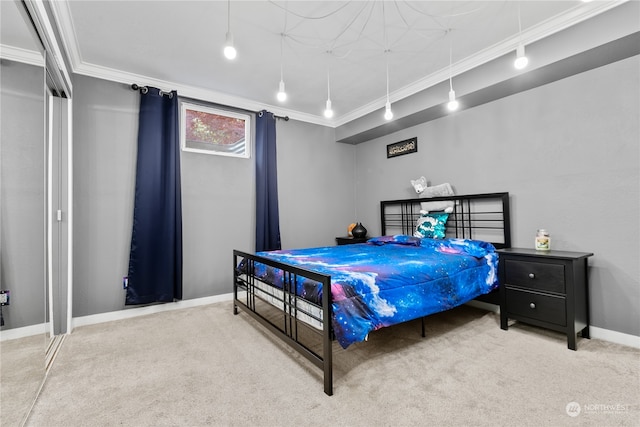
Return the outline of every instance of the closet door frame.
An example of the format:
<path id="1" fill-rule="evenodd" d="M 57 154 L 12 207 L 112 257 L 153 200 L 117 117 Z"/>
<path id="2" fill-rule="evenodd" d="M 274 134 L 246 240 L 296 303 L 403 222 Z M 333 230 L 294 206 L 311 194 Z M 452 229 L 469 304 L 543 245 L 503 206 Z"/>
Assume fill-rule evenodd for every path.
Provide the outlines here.
<path id="1" fill-rule="evenodd" d="M 47 175 L 47 248 L 46 252 L 47 266 L 47 298 L 50 338 L 72 332 L 72 281 L 73 277 L 72 226 L 73 213 L 72 196 L 71 100 L 58 96 L 55 88 L 49 87 L 47 95 Z"/>

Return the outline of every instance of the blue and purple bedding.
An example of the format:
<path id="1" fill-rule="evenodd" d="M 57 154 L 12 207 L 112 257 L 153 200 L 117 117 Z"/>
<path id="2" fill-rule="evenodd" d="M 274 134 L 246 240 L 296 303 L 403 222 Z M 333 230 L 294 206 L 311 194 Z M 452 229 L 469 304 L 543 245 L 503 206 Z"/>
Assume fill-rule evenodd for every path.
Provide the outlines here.
<path id="1" fill-rule="evenodd" d="M 498 254 L 489 242 L 464 239 L 449 239 L 439 240 L 399 235 L 374 238 L 362 244 L 262 252 L 256 254 L 273 260 L 331 276 L 332 308 L 333 312 L 332 325 L 335 336 L 344 349 L 351 344 L 364 340 L 371 331 L 450 309 L 497 288 L 497 274 Z M 297 294 L 314 303 L 321 304 L 322 285 L 301 278 L 296 285 Z M 258 279 L 282 287 L 282 271 L 257 263 L 253 273 Z"/>

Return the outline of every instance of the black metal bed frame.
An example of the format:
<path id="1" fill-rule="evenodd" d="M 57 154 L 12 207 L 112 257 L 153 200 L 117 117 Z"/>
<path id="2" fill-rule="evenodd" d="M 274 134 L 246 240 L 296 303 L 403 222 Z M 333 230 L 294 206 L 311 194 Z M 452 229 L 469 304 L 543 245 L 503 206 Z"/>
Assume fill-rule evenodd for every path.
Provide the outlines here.
<path id="1" fill-rule="evenodd" d="M 331 292 L 322 292 L 322 305 L 314 304 L 297 295 L 295 284 L 299 276 L 322 284 L 322 289 L 331 289 L 331 280 L 330 276 L 272 260 L 234 249 L 233 254 L 234 288 L 234 314 L 238 314 L 240 309 L 248 314 L 323 371 L 324 391 L 330 397 L 333 393 L 333 375 L 332 348 L 333 334 L 331 324 L 332 311 Z M 497 248 L 510 247 L 511 242 L 509 196 L 508 192 L 471 195 L 385 201 L 380 202 L 382 229 L 382 235 L 391 234 L 405 234 L 412 235 L 417 220 L 420 215 L 420 202 L 454 200 L 455 205 L 447 223 L 447 237 L 474 239 L 478 234 L 486 232 L 497 234 L 502 238 L 488 240 Z M 284 273 L 284 285 L 282 289 L 267 285 L 248 272 L 254 271 L 253 265 L 257 262 L 281 269 Z M 317 334 L 321 342 L 321 350 L 315 350 L 300 339 L 300 328 L 301 324 L 306 330 Z M 281 311 L 274 319 L 263 312 L 261 307 L 267 307 L 272 310 L 275 306 Z M 302 319 L 311 319 L 321 326 L 321 330 L 307 326 Z M 246 268 L 237 268 L 243 260 Z M 485 202 L 492 202 L 487 206 Z"/>
<path id="2" fill-rule="evenodd" d="M 503 237 L 502 242 L 490 241 L 498 249 L 511 247 L 509 196 L 508 192 L 481 194 L 414 199 L 393 200 L 380 202 L 380 210 L 382 227 L 381 234 L 405 234 L 412 235 L 417 221 L 420 216 L 421 202 L 444 201 L 454 201 L 453 211 L 450 215 L 446 225 L 447 237 L 474 239 L 481 231 L 496 232 Z M 481 206 L 481 203 L 488 201 L 497 202 L 486 206 Z M 395 206 L 399 211 L 391 211 Z"/>

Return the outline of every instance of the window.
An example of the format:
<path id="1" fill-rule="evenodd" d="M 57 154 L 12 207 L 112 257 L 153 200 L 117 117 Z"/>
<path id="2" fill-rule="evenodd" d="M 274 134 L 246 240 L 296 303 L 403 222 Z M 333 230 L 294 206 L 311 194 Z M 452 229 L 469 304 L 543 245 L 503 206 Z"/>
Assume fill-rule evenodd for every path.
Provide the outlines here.
<path id="1" fill-rule="evenodd" d="M 251 134 L 251 115 L 218 109 L 190 103 L 181 102 L 181 147 L 185 151 L 245 158 L 250 158 Z"/>

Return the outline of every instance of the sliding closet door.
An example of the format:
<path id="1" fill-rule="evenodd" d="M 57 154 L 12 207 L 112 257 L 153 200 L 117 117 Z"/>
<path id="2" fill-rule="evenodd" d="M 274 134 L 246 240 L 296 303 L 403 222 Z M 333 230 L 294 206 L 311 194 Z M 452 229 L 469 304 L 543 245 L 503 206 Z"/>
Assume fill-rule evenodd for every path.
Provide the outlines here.
<path id="1" fill-rule="evenodd" d="M 55 92 L 49 90 L 47 102 L 47 110 L 48 122 L 47 127 L 48 139 L 47 174 L 48 190 L 47 205 L 48 219 L 47 253 L 48 289 L 48 313 L 50 325 L 50 333 L 52 337 L 69 332 L 69 281 L 69 242 L 70 220 L 71 211 L 69 201 L 69 173 L 70 157 L 68 127 L 68 115 L 69 99 L 55 96 Z"/>

